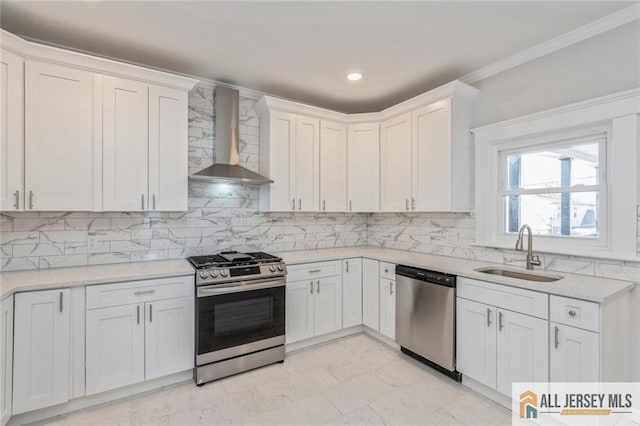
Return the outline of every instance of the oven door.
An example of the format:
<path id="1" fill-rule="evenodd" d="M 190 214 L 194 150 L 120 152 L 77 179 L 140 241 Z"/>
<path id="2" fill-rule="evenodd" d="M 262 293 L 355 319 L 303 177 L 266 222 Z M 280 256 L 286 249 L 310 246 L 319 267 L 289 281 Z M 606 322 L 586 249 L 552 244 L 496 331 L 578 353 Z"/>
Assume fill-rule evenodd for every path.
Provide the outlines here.
<path id="1" fill-rule="evenodd" d="M 249 353 L 284 344 L 285 340 L 285 278 L 272 279 L 238 282 L 227 285 L 215 285 L 197 288 L 196 329 L 196 364 L 201 365 Z"/>

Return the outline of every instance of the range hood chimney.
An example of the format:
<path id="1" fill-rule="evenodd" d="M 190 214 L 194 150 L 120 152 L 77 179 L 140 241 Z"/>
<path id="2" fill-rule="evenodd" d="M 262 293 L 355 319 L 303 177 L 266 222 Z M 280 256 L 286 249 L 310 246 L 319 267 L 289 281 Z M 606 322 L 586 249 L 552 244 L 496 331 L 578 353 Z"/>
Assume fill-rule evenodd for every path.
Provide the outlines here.
<path id="1" fill-rule="evenodd" d="M 190 176 L 190 180 L 224 183 L 263 184 L 273 183 L 274 181 L 239 165 L 239 90 L 216 86 L 215 92 L 216 96 L 216 158 L 218 162 Z"/>

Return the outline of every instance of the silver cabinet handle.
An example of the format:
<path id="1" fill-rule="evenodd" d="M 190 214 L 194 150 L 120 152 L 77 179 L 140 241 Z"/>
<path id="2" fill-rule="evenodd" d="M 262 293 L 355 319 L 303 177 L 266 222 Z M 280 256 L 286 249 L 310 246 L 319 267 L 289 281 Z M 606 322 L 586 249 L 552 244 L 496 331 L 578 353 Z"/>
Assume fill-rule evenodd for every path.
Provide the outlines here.
<path id="1" fill-rule="evenodd" d="M 406 211 L 409 211 L 409 199 L 405 199 L 405 207 Z"/>
<path id="2" fill-rule="evenodd" d="M 15 202 L 14 206 L 18 211 L 20 207 L 19 198 L 19 194 L 20 194 L 19 190 L 16 190 L 14 194 L 15 198 Z"/>
<path id="3" fill-rule="evenodd" d="M 295 198 L 293 198 L 292 201 L 292 210 L 295 210 Z"/>
<path id="4" fill-rule="evenodd" d="M 313 294 L 313 281 L 311 281 L 310 284 L 310 294 Z"/>
<path id="5" fill-rule="evenodd" d="M 153 315 L 152 304 L 149 304 L 149 319 L 151 323 L 153 319 Z"/>
<path id="6" fill-rule="evenodd" d="M 554 328 L 554 347 L 556 350 L 559 346 L 559 329 L 556 325 Z"/>
<path id="7" fill-rule="evenodd" d="M 59 312 L 62 313 L 63 311 L 64 293 L 62 292 L 60 292 L 59 297 Z"/>
<path id="8" fill-rule="evenodd" d="M 326 211 L 326 200 L 323 200 L 323 211 Z"/>
<path id="9" fill-rule="evenodd" d="M 155 290 L 151 289 L 153 290 L 140 290 L 135 292 L 134 294 L 136 295 L 153 294 L 155 293 Z"/>
<path id="10" fill-rule="evenodd" d="M 387 268 L 384 269 L 385 273 L 389 273 L 389 269 Z"/>
<path id="11" fill-rule="evenodd" d="M 320 291 L 320 281 L 319 279 L 316 283 L 317 287 L 317 292 L 319 295 Z"/>
<path id="12" fill-rule="evenodd" d="M 411 200 L 411 206 L 412 210 L 415 210 L 415 200 L 413 197 Z"/>
<path id="13" fill-rule="evenodd" d="M 33 210 L 34 206 L 33 199 L 33 191 L 30 190 L 29 193 L 29 206 L 30 210 Z"/>
<path id="14" fill-rule="evenodd" d="M 499 325 L 499 331 L 502 331 L 503 327 L 503 314 L 501 311 L 498 313 Z"/>
<path id="15" fill-rule="evenodd" d="M 302 203 L 301 197 L 298 201 L 298 210 L 301 210 L 301 201 Z"/>
<path id="16" fill-rule="evenodd" d="M 571 310 L 568 312 L 569 316 L 574 317 L 576 316 L 576 312 L 575 310 Z"/>
<path id="17" fill-rule="evenodd" d="M 347 260 L 345 261 L 346 265 L 346 271 L 348 274 L 349 270 L 349 261 Z"/>
<path id="18" fill-rule="evenodd" d="M 352 202 L 350 199 L 349 204 L 349 210 L 352 211 Z"/>
<path id="19" fill-rule="evenodd" d="M 144 198 L 144 194 L 141 194 L 141 210 L 144 210 L 145 208 Z"/>
<path id="20" fill-rule="evenodd" d="M 152 197 L 152 207 L 154 211 L 156 208 L 156 194 L 153 194 Z"/>
<path id="21" fill-rule="evenodd" d="M 490 327 L 492 322 L 491 321 L 491 309 L 489 308 L 487 308 L 487 327 Z"/>
<path id="22" fill-rule="evenodd" d="M 136 318 L 137 324 L 140 324 L 140 305 L 137 305 L 136 308 Z"/>
<path id="23" fill-rule="evenodd" d="M 313 270 L 309 270 L 309 273 L 317 273 L 321 272 L 321 269 L 315 269 Z"/>
<path id="24" fill-rule="evenodd" d="M 390 282 L 390 295 L 393 295 L 393 286 L 394 284 L 391 280 Z"/>

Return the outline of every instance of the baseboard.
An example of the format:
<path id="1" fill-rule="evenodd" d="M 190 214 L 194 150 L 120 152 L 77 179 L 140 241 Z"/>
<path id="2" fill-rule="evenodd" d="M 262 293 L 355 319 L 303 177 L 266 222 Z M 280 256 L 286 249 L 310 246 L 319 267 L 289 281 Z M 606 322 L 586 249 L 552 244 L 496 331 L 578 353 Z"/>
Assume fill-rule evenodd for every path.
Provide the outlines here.
<path id="1" fill-rule="evenodd" d="M 363 326 L 364 333 L 372 337 L 393 348 L 397 350 L 401 350 L 401 347 L 395 341 L 373 329 L 366 326 Z"/>
<path id="2" fill-rule="evenodd" d="M 347 328 L 323 335 L 295 342 L 286 344 L 286 353 L 291 352 L 302 349 L 328 342 L 329 341 L 356 334 L 360 333 L 364 330 L 362 325 L 358 325 L 353 327 Z"/>
<path id="3" fill-rule="evenodd" d="M 462 374 L 462 384 L 466 386 L 476 392 L 488 398 L 501 405 L 510 411 L 511 411 L 512 407 L 512 402 L 511 398 L 501 393 L 494 389 L 487 386 Z"/>
<path id="4" fill-rule="evenodd" d="M 82 397 L 71 400 L 66 403 L 12 416 L 7 424 L 7 426 L 28 424 L 40 421 L 98 405 L 114 403 L 121 399 L 151 391 L 159 390 L 182 382 L 193 381 L 193 370 L 190 369 L 185 371 L 121 388 L 89 396 Z"/>

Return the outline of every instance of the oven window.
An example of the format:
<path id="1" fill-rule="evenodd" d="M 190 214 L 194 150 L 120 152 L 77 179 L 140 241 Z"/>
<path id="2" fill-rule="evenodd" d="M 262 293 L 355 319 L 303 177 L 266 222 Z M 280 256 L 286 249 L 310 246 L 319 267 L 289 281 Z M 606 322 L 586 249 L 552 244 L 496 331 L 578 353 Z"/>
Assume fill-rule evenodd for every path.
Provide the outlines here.
<path id="1" fill-rule="evenodd" d="M 285 334 L 285 287 L 280 287 L 197 298 L 197 321 L 198 325 L 197 338 L 197 354 L 203 354 L 279 336 Z"/>

